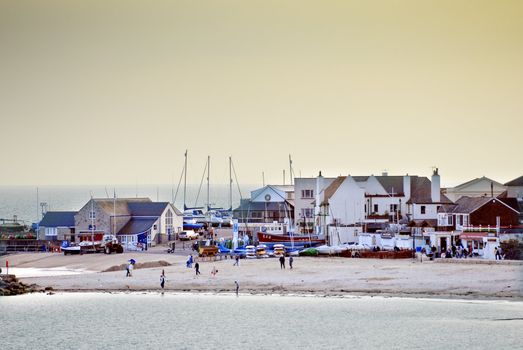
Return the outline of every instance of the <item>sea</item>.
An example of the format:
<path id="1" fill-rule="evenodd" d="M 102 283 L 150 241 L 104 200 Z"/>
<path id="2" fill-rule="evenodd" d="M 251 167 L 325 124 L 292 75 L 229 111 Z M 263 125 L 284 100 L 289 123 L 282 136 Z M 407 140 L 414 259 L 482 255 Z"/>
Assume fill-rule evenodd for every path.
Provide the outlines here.
<path id="1" fill-rule="evenodd" d="M 222 294 L 98 293 L 58 293 L 53 295 L 33 294 L 10 297 L 0 297 L 0 329 L 2 333 L 0 348 L 4 350 L 17 349 L 414 349 L 522 349 L 521 332 L 523 328 L 523 302 L 420 299 L 372 297 L 348 297 L 340 298 L 309 296 L 246 295 Z"/>
<path id="2" fill-rule="evenodd" d="M 174 202 L 178 209 L 183 210 L 183 186 L 163 185 L 137 185 L 135 186 L 116 186 L 112 187 L 98 186 L 0 186 L 0 219 L 12 220 L 15 215 L 20 222 L 30 225 L 42 219 L 42 210 L 52 211 L 77 211 L 90 200 L 91 195 L 95 198 L 114 198 L 115 194 L 117 198 L 124 198 L 147 197 L 154 201 L 165 201 Z M 210 190 L 210 202 L 212 207 L 221 207 L 227 210 L 230 206 L 230 190 L 228 185 L 211 185 Z M 187 185 L 186 200 L 187 206 L 205 206 L 207 202 L 207 192 L 206 183 L 202 186 L 196 185 Z M 233 208 L 238 206 L 241 198 L 250 198 L 250 191 L 262 186 L 251 185 L 243 185 L 239 187 L 235 184 L 232 192 Z"/>

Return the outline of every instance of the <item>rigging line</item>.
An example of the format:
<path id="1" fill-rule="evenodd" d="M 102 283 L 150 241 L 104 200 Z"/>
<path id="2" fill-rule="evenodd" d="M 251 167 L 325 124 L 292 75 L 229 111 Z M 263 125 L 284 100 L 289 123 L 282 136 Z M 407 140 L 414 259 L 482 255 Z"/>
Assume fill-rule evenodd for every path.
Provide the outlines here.
<path id="1" fill-rule="evenodd" d="M 203 183 L 207 169 L 208 165 L 208 161 L 207 159 L 206 163 L 202 176 L 199 189 L 197 195 L 194 206 L 196 207 L 197 205 L 198 200 L 200 195 Z"/>
<path id="2" fill-rule="evenodd" d="M 185 172 L 185 164 L 184 167 L 183 166 L 182 171 L 180 177 L 175 194 L 173 198 L 173 205 L 175 205 L 175 204 L 179 190 L 183 176 Z M 182 209 L 185 210 L 185 208 Z"/>
<path id="3" fill-rule="evenodd" d="M 237 177 L 236 171 L 235 169 L 234 162 L 231 161 L 233 171 L 236 183 L 240 197 L 240 200 L 243 199 L 242 193 L 241 192 L 239 184 Z"/>

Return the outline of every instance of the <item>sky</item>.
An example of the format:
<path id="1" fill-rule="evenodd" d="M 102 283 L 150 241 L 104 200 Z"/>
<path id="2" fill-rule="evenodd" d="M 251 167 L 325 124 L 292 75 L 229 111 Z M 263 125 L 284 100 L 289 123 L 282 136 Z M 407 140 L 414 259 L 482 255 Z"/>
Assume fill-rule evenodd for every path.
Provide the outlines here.
<path id="1" fill-rule="evenodd" d="M 239 183 L 262 184 L 262 172 L 266 183 L 282 184 L 284 168 L 288 178 L 290 154 L 295 176 L 312 177 L 321 170 L 324 176 L 381 174 L 385 169 L 389 174 L 430 176 L 433 166 L 439 167 L 442 185 L 455 185 L 483 175 L 504 183 L 523 174 L 522 136 L 523 122 L 523 5 L 522 1 L 422 1 L 371 0 L 367 1 L 243 1 L 6 1 L 0 1 L 0 185 L 151 184 L 177 183 L 183 166 L 184 154 L 188 149 L 188 183 L 200 183 L 207 156 L 211 157 L 211 182 L 229 183 L 228 157 L 232 156 Z"/>

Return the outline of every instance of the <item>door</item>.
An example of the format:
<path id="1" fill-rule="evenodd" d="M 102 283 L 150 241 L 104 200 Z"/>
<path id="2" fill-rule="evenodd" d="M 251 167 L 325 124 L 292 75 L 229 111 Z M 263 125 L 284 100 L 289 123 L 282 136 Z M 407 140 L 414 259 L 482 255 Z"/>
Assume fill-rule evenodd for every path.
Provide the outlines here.
<path id="1" fill-rule="evenodd" d="M 440 237 L 440 244 L 441 252 L 446 252 L 447 248 L 447 238 L 445 237 Z"/>

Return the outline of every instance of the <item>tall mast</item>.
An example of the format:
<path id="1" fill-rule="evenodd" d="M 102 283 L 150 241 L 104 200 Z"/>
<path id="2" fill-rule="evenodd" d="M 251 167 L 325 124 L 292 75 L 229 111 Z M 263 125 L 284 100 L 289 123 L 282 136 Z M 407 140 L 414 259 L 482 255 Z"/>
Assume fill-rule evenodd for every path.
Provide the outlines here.
<path id="1" fill-rule="evenodd" d="M 289 155 L 289 171 L 290 185 L 294 184 L 293 183 L 293 174 L 292 161 L 290 153 Z"/>
<path id="2" fill-rule="evenodd" d="M 116 196 L 115 187 L 113 190 L 113 235 L 116 235 Z"/>
<path id="3" fill-rule="evenodd" d="M 232 209 L 232 183 L 233 185 L 232 176 L 232 158 L 230 155 L 229 160 L 229 177 L 230 175 L 229 184 L 229 207 L 231 211 Z"/>
<path id="4" fill-rule="evenodd" d="M 184 205 L 184 211 L 186 207 L 186 194 L 187 174 L 187 149 L 185 153 L 184 172 L 184 193 L 183 197 Z"/>
<path id="5" fill-rule="evenodd" d="M 210 208 L 210 156 L 208 156 L 208 160 L 207 175 L 207 210 L 211 209 Z"/>
<path id="6" fill-rule="evenodd" d="M 36 221 L 37 225 L 39 222 L 39 189 L 40 188 L 36 187 L 36 203 L 37 201 L 36 206 L 37 210 L 36 211 Z"/>

